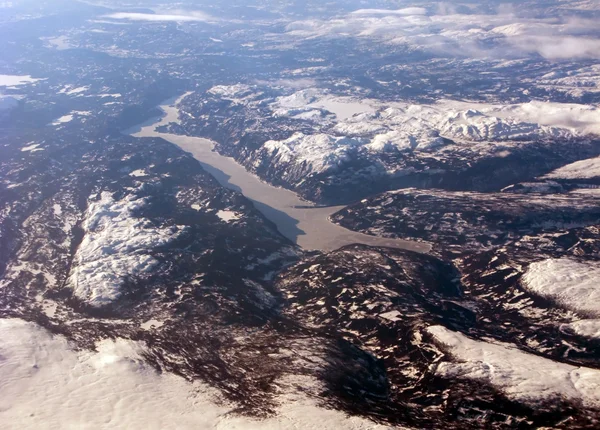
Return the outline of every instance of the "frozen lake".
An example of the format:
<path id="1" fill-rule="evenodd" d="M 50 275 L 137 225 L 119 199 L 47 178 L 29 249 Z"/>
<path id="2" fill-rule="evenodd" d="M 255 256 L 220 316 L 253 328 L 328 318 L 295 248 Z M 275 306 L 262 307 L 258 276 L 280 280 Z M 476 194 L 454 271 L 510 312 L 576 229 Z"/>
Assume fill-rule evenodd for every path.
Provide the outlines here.
<path id="1" fill-rule="evenodd" d="M 428 252 L 431 248 L 427 244 L 397 239 L 382 238 L 351 231 L 331 222 L 328 217 L 344 207 L 317 207 L 312 203 L 302 199 L 294 192 L 283 188 L 279 188 L 262 181 L 239 164 L 232 158 L 223 156 L 213 151 L 214 143 L 208 139 L 157 132 L 156 127 L 178 121 L 178 110 L 175 106 L 186 95 L 165 101 L 160 107 L 165 115 L 130 129 L 126 132 L 136 137 L 160 137 L 178 146 L 191 154 L 202 164 L 203 168 L 215 177 L 221 185 L 240 192 L 250 199 L 263 214 L 276 225 L 280 233 L 307 250 L 331 251 L 350 244 L 359 244 L 406 249 L 421 252 Z"/>

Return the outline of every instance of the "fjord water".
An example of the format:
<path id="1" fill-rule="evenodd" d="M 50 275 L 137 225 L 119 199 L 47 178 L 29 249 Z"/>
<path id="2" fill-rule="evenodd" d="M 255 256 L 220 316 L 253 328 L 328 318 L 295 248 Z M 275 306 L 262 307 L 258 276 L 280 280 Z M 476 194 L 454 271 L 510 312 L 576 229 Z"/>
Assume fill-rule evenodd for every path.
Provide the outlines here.
<path id="1" fill-rule="evenodd" d="M 180 97 L 167 100 L 160 107 L 165 114 L 160 117 L 129 129 L 126 133 L 136 137 L 158 137 L 170 142 L 193 155 L 202 165 L 204 169 L 214 176 L 221 185 L 240 192 L 254 203 L 255 207 L 268 219 L 276 225 L 280 233 L 306 250 L 330 251 L 346 245 L 353 244 L 398 248 L 427 253 L 431 247 L 427 244 L 397 239 L 377 237 L 351 231 L 331 222 L 328 217 L 343 208 L 343 206 L 319 207 L 302 199 L 292 191 L 270 185 L 249 172 L 232 158 L 221 155 L 214 151 L 214 143 L 208 139 L 160 132 L 156 131 L 157 127 L 178 121 L 177 103 L 189 93 Z"/>

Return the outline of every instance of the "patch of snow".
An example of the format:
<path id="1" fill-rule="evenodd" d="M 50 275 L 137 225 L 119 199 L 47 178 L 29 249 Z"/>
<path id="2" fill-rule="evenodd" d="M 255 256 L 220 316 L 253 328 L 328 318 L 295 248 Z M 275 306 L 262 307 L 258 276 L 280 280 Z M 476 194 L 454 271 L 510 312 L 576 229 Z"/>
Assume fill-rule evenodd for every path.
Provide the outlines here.
<path id="1" fill-rule="evenodd" d="M 148 176 L 148 175 L 145 170 L 146 169 L 137 169 L 139 170 L 135 170 L 130 173 L 129 172 L 129 176 L 136 177 L 143 177 Z"/>
<path id="2" fill-rule="evenodd" d="M 115 93 L 113 94 L 98 94 L 97 96 L 101 98 L 105 98 L 109 97 L 114 98 L 119 98 L 123 96 L 119 93 Z"/>
<path id="3" fill-rule="evenodd" d="M 40 144 L 32 144 L 21 148 L 21 152 L 33 152 L 42 151 L 45 149 L 43 148 L 39 148 Z"/>
<path id="4" fill-rule="evenodd" d="M 553 300 L 575 311 L 600 315 L 600 265 L 597 261 L 581 262 L 568 258 L 550 259 L 530 264 L 522 278 L 522 285 L 529 291 L 540 296 Z"/>
<path id="5" fill-rule="evenodd" d="M 153 328 L 159 328 L 163 326 L 164 325 L 164 321 L 162 321 L 154 319 L 151 319 L 141 324 L 140 327 L 145 330 L 149 330 Z"/>
<path id="6" fill-rule="evenodd" d="M 252 87 L 248 85 L 242 84 L 237 84 L 235 85 L 218 85 L 213 87 L 207 91 L 210 94 L 216 95 L 221 97 L 225 99 L 232 98 L 237 98 L 246 95 L 252 91 Z"/>
<path id="7" fill-rule="evenodd" d="M 561 330 L 574 333 L 580 336 L 595 339 L 600 339 L 600 319 L 586 319 L 588 320 L 583 320 L 561 325 Z"/>
<path id="8" fill-rule="evenodd" d="M 400 319 L 401 314 L 399 311 L 395 310 L 393 310 L 379 315 L 380 317 L 393 322 L 395 321 L 399 321 Z"/>
<path id="9" fill-rule="evenodd" d="M 321 99 L 317 102 L 310 104 L 309 107 L 315 107 L 322 108 L 334 114 L 339 120 L 343 120 L 352 117 L 357 114 L 372 112 L 374 112 L 374 107 L 370 104 L 357 99 L 353 99 L 344 97 L 333 97 L 329 98 L 325 98 Z"/>
<path id="10" fill-rule="evenodd" d="M 42 304 L 42 310 L 47 317 L 50 318 L 54 318 L 58 307 L 57 303 L 53 301 L 45 300 Z"/>
<path id="11" fill-rule="evenodd" d="M 471 379 L 487 383 L 504 392 L 509 398 L 533 405 L 546 400 L 565 399 L 583 403 L 586 407 L 600 407 L 600 374 L 599 370 L 565 364 L 524 352 L 510 345 L 473 340 L 458 332 L 454 332 L 442 326 L 431 326 L 427 330 L 437 341 L 444 345 L 452 356 L 453 362 L 439 362 L 436 372 L 439 376 L 450 379 Z"/>
<path id="12" fill-rule="evenodd" d="M 245 84 L 227 85 L 217 85 L 208 90 L 207 93 L 217 96 L 224 100 L 228 100 L 236 104 L 241 104 L 245 105 L 252 101 L 252 99 L 262 94 L 261 92 L 255 93 L 255 87 Z M 186 114 L 191 115 L 187 111 Z"/>
<path id="13" fill-rule="evenodd" d="M 583 160 L 564 166 L 544 176 L 543 178 L 554 179 L 587 179 L 596 177 L 600 177 L 600 157 Z"/>
<path id="14" fill-rule="evenodd" d="M 600 198 L 600 188 L 579 188 L 581 189 L 577 189 L 570 191 L 571 194 L 575 194 L 586 195 L 593 197 Z"/>
<path id="15" fill-rule="evenodd" d="M 197 211 L 200 211 L 202 208 L 202 206 L 198 204 L 193 204 L 192 203 L 191 208 Z"/>
<path id="16" fill-rule="evenodd" d="M 68 37 L 64 35 L 60 36 L 47 38 L 43 38 L 41 39 L 46 41 L 49 47 L 59 50 L 65 50 L 71 48 Z"/>
<path id="17" fill-rule="evenodd" d="M 103 192 L 98 200 L 90 202 L 82 225 L 85 235 L 75 255 L 75 263 L 68 281 L 72 287 L 76 296 L 92 305 L 97 306 L 108 304 L 120 296 L 120 287 L 126 279 L 150 273 L 159 262 L 147 253 L 153 249 L 168 243 L 178 236 L 180 230 L 176 227 L 159 228 L 152 225 L 148 220 L 136 217 L 134 213 L 146 204 L 146 200 L 130 194 L 117 202 L 109 192 Z"/>
<path id="18" fill-rule="evenodd" d="M 325 110 L 335 115 L 340 121 L 361 113 L 370 113 L 375 111 L 372 101 L 356 99 L 348 97 L 339 97 L 328 95 L 322 90 L 317 88 L 305 88 L 290 95 L 278 97 L 270 106 L 275 116 L 289 116 L 296 117 L 307 113 L 321 110 Z"/>
<path id="19" fill-rule="evenodd" d="M 29 84 L 36 82 L 42 80 L 40 79 L 33 78 L 29 75 L 8 75 L 0 74 L 0 86 L 17 86 Z"/>
<path id="20" fill-rule="evenodd" d="M 238 213 L 233 211 L 225 210 L 219 210 L 216 214 L 220 219 L 226 222 L 229 222 L 237 220 L 241 218 L 241 214 Z"/>
<path id="21" fill-rule="evenodd" d="M 90 87 L 88 86 L 74 87 L 71 85 L 67 85 L 59 91 L 57 92 L 60 94 L 73 95 L 82 93 L 87 91 Z"/>
<path id="22" fill-rule="evenodd" d="M 369 420 L 348 416 L 341 412 L 317 406 L 316 401 L 307 396 L 299 394 L 283 394 L 279 400 L 281 406 L 273 418 L 255 419 L 236 415 L 233 408 L 215 401 L 219 399 L 218 393 L 199 382 L 190 383 L 178 376 L 166 372 L 158 373 L 141 359 L 146 345 L 124 339 L 107 339 L 96 343 L 96 351 L 76 351 L 63 336 L 54 336 L 35 324 L 16 319 L 0 319 L 0 421 L 5 429 L 40 428 L 71 428 L 163 430 L 177 429 L 214 430 L 256 429 L 273 430 L 310 429 L 333 430 L 342 428 L 350 430 L 382 430 L 386 428 Z M 298 381 L 280 381 L 287 386 L 306 386 L 311 383 L 297 377 Z"/>
<path id="23" fill-rule="evenodd" d="M 293 109 L 304 108 L 310 104 L 319 101 L 323 96 L 322 90 L 315 88 L 308 88 L 296 92 L 290 95 L 278 97 L 275 102 L 271 105 L 271 109 L 276 112 L 278 111 L 285 112 L 286 110 Z"/>
<path id="24" fill-rule="evenodd" d="M 51 123 L 51 125 L 57 126 L 61 124 L 67 123 L 73 120 L 74 116 L 72 114 L 68 114 L 68 115 L 61 116 Z"/>
<path id="25" fill-rule="evenodd" d="M 58 126 L 62 124 L 70 122 L 76 117 L 83 116 L 87 116 L 91 115 L 91 111 L 71 111 L 69 114 L 62 116 L 51 123 L 51 125 Z"/>

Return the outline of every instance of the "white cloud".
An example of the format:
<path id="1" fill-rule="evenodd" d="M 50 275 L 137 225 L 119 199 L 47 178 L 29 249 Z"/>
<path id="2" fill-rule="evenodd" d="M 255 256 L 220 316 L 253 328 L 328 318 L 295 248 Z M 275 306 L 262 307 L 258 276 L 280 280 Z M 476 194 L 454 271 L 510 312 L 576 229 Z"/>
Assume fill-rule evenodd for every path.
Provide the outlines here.
<path id="1" fill-rule="evenodd" d="M 138 21 L 169 22 L 209 22 L 215 20 L 210 15 L 197 11 L 172 11 L 171 13 L 165 14 L 132 13 L 126 13 L 124 12 L 111 14 L 104 17 L 108 18 L 122 20 Z"/>
<path id="2" fill-rule="evenodd" d="M 594 20 L 570 16 L 558 16 L 542 9 L 530 16 L 542 16 L 543 18 L 519 17 L 513 8 L 499 8 L 496 14 L 457 13 L 460 9 L 441 2 L 439 6 L 430 16 L 425 8 L 413 7 L 397 10 L 363 9 L 328 20 L 306 20 L 289 23 L 286 34 L 296 38 L 345 37 L 370 38 L 392 44 L 403 44 L 411 47 L 453 56 L 501 58 L 538 55 L 551 60 L 574 59 L 600 59 L 600 30 Z"/>
<path id="3" fill-rule="evenodd" d="M 296 89 L 304 89 L 318 86 L 318 80 L 311 78 L 299 78 L 297 79 L 280 79 L 269 81 L 261 80 L 257 80 L 255 83 L 258 85 L 281 87 Z"/>
<path id="4" fill-rule="evenodd" d="M 428 11 L 424 8 L 418 7 L 410 7 L 406 8 L 397 10 L 373 9 L 363 9 L 352 12 L 353 15 L 398 15 L 402 16 L 421 15 L 426 15 Z"/>
<path id="5" fill-rule="evenodd" d="M 549 36 L 526 36 L 510 40 L 516 47 L 525 52 L 536 52 L 545 58 L 550 59 L 582 59 L 591 58 L 600 59 L 600 39 L 596 39 L 584 37 L 579 37 L 555 35 Z"/>

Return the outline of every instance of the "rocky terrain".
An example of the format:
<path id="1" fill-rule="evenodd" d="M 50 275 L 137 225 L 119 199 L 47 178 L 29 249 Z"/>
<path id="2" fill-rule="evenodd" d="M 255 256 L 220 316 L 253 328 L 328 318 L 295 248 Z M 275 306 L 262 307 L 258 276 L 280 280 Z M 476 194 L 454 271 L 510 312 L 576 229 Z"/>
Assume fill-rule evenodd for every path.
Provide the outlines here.
<path id="1" fill-rule="evenodd" d="M 514 8 L 491 0 L 458 4 L 378 0 L 337 2 L 252 1 L 159 3 L 155 2 L 15 2 L 0 2 L 0 318 L 0 420 L 5 428 L 274 428 L 371 429 L 396 428 L 600 428 L 600 292 L 600 156 L 598 6 L 590 1 L 525 2 Z M 212 138 L 217 152 L 232 157 L 252 175 L 299 195 L 339 225 L 369 235 L 423 242 L 424 253 L 355 243 L 325 252 L 308 251 L 280 232 L 258 201 L 243 196 L 223 172 L 159 137 L 132 137 L 133 129 L 157 123 L 161 106 L 177 101 L 178 117 L 155 132 Z M 282 214 L 294 229 L 293 239 L 307 234 L 289 213 Z"/>
<path id="2" fill-rule="evenodd" d="M 518 193 L 483 193 L 406 189 L 377 195 L 345 208 L 332 216 L 334 221 L 348 228 L 374 235 L 420 240 L 432 243 L 437 254 L 450 258 L 467 253 L 478 252 L 501 247 L 509 243 L 542 233 L 566 234 L 572 229 L 598 224 L 600 217 L 600 194 L 578 192 L 550 194 Z M 567 243 L 565 250 L 574 245 Z"/>
<path id="3" fill-rule="evenodd" d="M 450 348 L 445 351 L 461 364 L 442 364 L 437 369 L 437 374 L 487 382 L 511 391 L 510 384 L 516 384 L 511 397 L 534 403 L 555 397 L 554 388 L 548 388 L 546 379 L 540 379 L 533 393 L 528 392 L 528 371 L 559 375 L 555 370 L 545 369 L 546 364 L 572 366 L 570 372 L 580 368 L 592 373 L 597 368 L 598 340 L 596 299 L 600 258 L 599 201 L 594 193 L 572 193 L 551 195 L 502 193 L 494 194 L 450 193 L 442 191 L 403 190 L 373 197 L 344 209 L 333 216 L 335 221 L 347 227 L 372 234 L 432 241 L 435 253 L 456 267 L 462 291 L 460 300 L 454 300 L 453 305 L 471 317 L 471 325 L 458 329 L 468 337 L 435 328 L 427 330 Z M 570 422 L 570 426 L 594 426 Z"/>

